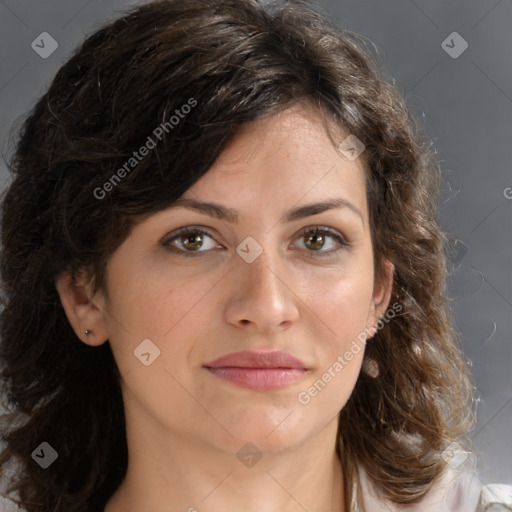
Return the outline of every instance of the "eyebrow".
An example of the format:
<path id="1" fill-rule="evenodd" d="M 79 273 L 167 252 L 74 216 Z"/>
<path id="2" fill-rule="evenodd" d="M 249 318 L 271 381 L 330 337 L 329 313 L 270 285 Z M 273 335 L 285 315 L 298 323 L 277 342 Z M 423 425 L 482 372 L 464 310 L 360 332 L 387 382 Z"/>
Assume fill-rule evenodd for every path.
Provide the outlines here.
<path id="1" fill-rule="evenodd" d="M 287 212 L 284 219 L 287 222 L 291 222 L 332 209 L 346 208 L 358 216 L 364 224 L 363 216 L 359 208 L 349 201 L 343 198 L 334 198 L 327 200 L 296 207 Z M 182 207 L 196 210 L 218 219 L 234 223 L 238 223 L 239 219 L 239 213 L 235 210 L 228 208 L 216 203 L 210 202 L 199 201 L 189 198 L 180 198 L 173 202 L 168 208 Z"/>

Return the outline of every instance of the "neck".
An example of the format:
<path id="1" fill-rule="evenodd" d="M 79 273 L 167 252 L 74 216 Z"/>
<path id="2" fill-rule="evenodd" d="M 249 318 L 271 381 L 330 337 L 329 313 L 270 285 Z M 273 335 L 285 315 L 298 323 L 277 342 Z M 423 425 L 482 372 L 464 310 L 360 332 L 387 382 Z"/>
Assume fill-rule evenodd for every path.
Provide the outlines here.
<path id="1" fill-rule="evenodd" d="M 221 451 L 186 438 L 168 434 L 163 443 L 162 432 L 148 432 L 146 424 L 142 430 L 132 423 L 127 432 L 129 452 L 129 464 L 125 479 L 106 505 L 105 512 L 123 512 L 172 510 L 178 512 L 206 512 L 222 510 L 301 512 L 312 510 L 327 512 L 345 512 L 342 464 L 334 451 L 337 422 L 333 422 L 314 439 L 292 450 L 280 453 L 267 452 L 256 462 L 248 456 L 244 463 L 232 454 Z"/>

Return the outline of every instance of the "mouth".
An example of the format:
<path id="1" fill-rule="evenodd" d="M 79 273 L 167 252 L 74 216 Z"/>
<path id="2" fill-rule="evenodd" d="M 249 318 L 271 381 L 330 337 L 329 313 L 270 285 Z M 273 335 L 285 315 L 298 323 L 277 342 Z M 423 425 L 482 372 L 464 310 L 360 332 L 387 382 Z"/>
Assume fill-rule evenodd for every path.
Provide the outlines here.
<path id="1" fill-rule="evenodd" d="M 290 354 L 281 351 L 275 352 L 265 352 L 245 351 L 229 354 L 206 364 L 203 366 L 213 375 L 219 378 L 230 382 L 240 387 L 263 391 L 283 388 L 296 382 L 302 378 L 310 371 L 304 363 Z"/>

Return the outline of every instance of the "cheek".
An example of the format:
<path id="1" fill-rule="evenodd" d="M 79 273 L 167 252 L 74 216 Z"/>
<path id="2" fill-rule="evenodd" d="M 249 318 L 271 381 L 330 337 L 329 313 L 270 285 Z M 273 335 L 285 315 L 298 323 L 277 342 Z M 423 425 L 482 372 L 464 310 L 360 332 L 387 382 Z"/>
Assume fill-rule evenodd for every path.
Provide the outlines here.
<path id="1" fill-rule="evenodd" d="M 308 277 L 303 280 L 304 284 L 301 291 L 305 304 L 318 320 L 318 328 L 326 335 L 325 339 L 330 340 L 329 346 L 336 351 L 345 350 L 345 346 L 355 337 L 366 328 L 372 299 L 373 285 L 373 275 L 368 266 L 361 265 L 357 268 L 349 267 L 324 275 L 316 275 L 315 279 Z"/>
<path id="2" fill-rule="evenodd" d="M 316 286 L 308 291 L 305 287 L 302 291 L 308 299 L 306 304 L 314 314 L 315 324 L 311 326 L 310 338 L 315 340 L 315 350 L 319 363 L 317 370 L 301 389 L 297 396 L 297 402 L 311 412 L 314 408 L 319 416 L 334 416 L 344 407 L 353 390 L 359 375 L 364 354 L 366 330 L 368 321 L 373 289 L 372 272 L 362 271 L 342 272 L 338 275 L 316 281 Z"/>
<path id="3" fill-rule="evenodd" d="M 329 332 L 326 336 L 319 335 L 318 329 L 315 337 L 316 343 L 316 352 L 318 364 L 313 374 L 301 387 L 296 396 L 298 407 L 304 408 L 304 414 L 311 414 L 321 422 L 337 415 L 347 402 L 355 386 L 360 373 L 365 348 L 364 329 L 368 315 L 368 296 L 356 297 L 347 290 L 340 288 L 337 293 L 332 294 L 332 302 L 323 300 L 323 318 L 328 325 L 329 329 L 325 328 L 322 332 Z"/>
<path id="4" fill-rule="evenodd" d="M 205 310 L 211 298 L 210 294 L 221 276 L 196 274 L 193 279 L 184 279 L 179 277 L 179 272 L 155 265 L 149 270 L 130 271 L 127 265 L 117 265 L 113 260 L 109 278 L 110 300 L 106 307 L 107 313 L 105 317 L 108 325 L 109 338 L 116 361 L 122 374 L 135 369 L 139 369 L 140 363 L 134 356 L 134 352 L 143 340 L 150 339 L 160 351 L 160 356 L 155 362 L 155 367 L 165 363 L 165 367 L 173 367 L 173 361 L 188 359 L 191 348 L 189 341 L 208 328 L 212 312 L 208 315 Z"/>
<path id="5" fill-rule="evenodd" d="M 142 266 L 136 271 L 121 266 L 113 267 L 110 276 L 110 287 L 115 292 L 111 295 L 110 306 L 119 316 L 118 320 L 123 322 L 123 328 L 134 335 L 161 338 L 168 333 L 183 319 L 194 313 L 194 309 L 199 309 L 201 301 L 215 285 L 215 279 L 211 276 L 203 275 L 196 273 L 193 278 L 187 279 L 181 278 L 179 270 L 166 268 L 157 265 L 145 270 Z"/>

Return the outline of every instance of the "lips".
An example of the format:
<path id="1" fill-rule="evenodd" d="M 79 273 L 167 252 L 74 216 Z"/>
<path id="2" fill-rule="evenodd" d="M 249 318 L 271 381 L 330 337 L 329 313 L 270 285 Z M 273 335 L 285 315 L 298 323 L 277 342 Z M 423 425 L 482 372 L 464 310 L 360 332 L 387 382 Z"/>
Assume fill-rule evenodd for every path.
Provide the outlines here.
<path id="1" fill-rule="evenodd" d="M 279 351 L 267 352 L 244 351 L 229 354 L 203 365 L 209 372 L 218 378 L 229 381 L 237 386 L 261 391 L 279 389 L 287 386 L 300 380 L 309 370 L 303 362 L 286 352 Z"/>
<path id="2" fill-rule="evenodd" d="M 204 365 L 209 368 L 230 367 L 257 368 L 286 368 L 307 369 L 303 362 L 286 352 L 281 351 L 269 352 L 243 351 L 226 355 Z"/>

